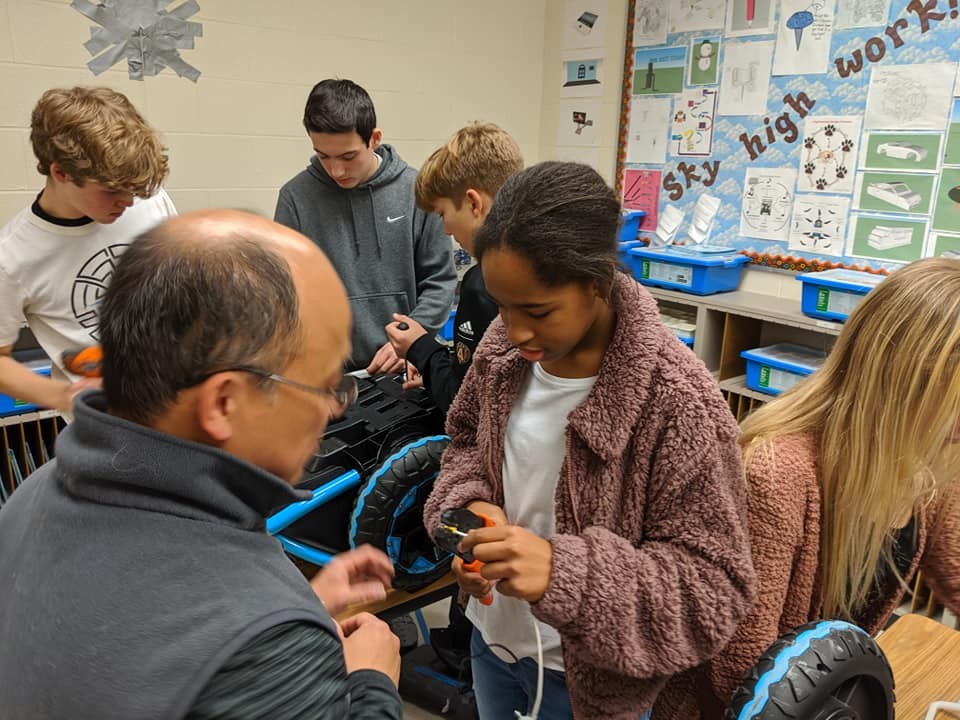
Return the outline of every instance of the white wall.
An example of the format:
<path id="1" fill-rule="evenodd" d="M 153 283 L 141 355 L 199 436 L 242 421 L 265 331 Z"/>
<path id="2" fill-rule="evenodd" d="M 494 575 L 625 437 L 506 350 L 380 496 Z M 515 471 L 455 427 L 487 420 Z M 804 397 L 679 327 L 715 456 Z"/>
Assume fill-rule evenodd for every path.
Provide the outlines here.
<path id="1" fill-rule="evenodd" d="M 560 81 L 564 39 L 564 0 L 550 0 L 546 21 L 546 37 L 543 55 L 543 102 L 540 129 L 540 144 L 539 155 L 541 160 L 563 160 L 583 162 L 595 167 L 610 185 L 614 184 L 627 14 L 627 0 L 607 0 L 608 23 L 605 38 L 605 47 L 599 52 L 604 58 L 602 116 L 598 125 L 597 146 L 589 148 L 557 146 L 557 137 L 561 83 Z"/>
<path id="2" fill-rule="evenodd" d="M 184 59 L 203 73 L 197 85 L 168 71 L 140 82 L 128 80 L 124 66 L 94 77 L 85 65 L 91 58 L 82 45 L 93 23 L 69 7 L 69 0 L 0 0 L 0 224 L 29 202 L 42 186 L 28 141 L 30 111 L 44 89 L 57 86 L 108 85 L 125 93 L 160 132 L 170 152 L 171 175 L 165 185 L 181 211 L 212 206 L 244 207 L 272 216 L 278 187 L 306 165 L 312 149 L 299 121 L 308 90 L 318 80 L 333 76 L 349 78 L 364 86 L 374 98 L 385 141 L 394 144 L 406 161 L 416 166 L 455 129 L 472 120 L 491 120 L 515 135 L 528 163 L 539 159 L 545 25 L 548 0 L 301 0 L 199 0 L 204 33 L 195 50 L 180 51 Z"/>

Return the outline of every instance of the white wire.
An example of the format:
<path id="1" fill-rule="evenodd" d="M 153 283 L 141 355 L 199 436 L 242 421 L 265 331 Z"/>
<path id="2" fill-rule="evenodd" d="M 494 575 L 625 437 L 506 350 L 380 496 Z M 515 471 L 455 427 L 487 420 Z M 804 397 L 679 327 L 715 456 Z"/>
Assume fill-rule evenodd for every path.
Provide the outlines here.
<path id="1" fill-rule="evenodd" d="M 538 717 L 542 699 L 543 689 L 544 668 L 542 639 L 538 621 L 534 618 L 533 622 L 537 644 L 537 662 L 538 666 L 537 683 L 537 689 L 534 704 L 530 715 L 521 715 L 520 711 L 515 711 L 516 720 L 538 720 Z"/>
<path id="2" fill-rule="evenodd" d="M 531 715 L 531 720 L 537 720 L 541 704 L 543 689 L 544 670 L 542 641 L 539 626 L 539 622 L 535 620 L 534 626 L 537 643 L 538 676 L 537 681 L 537 691 L 535 700 Z"/>
<path id="3" fill-rule="evenodd" d="M 953 714 L 960 713 L 960 703 L 942 702 L 935 702 L 931 704 L 925 717 L 925 720 L 935 720 L 937 714 L 941 711 Z"/>

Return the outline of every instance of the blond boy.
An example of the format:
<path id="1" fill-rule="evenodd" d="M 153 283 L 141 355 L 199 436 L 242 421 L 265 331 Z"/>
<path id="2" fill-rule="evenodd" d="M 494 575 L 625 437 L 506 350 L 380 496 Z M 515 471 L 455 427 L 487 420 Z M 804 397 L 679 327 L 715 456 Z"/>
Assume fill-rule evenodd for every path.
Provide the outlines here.
<path id="1" fill-rule="evenodd" d="M 450 235 L 470 254 L 473 250 L 473 236 L 488 214 L 498 190 L 509 177 L 523 168 L 522 156 L 515 140 L 506 132 L 492 123 L 473 123 L 456 132 L 445 145 L 437 149 L 424 164 L 416 178 L 415 191 L 417 206 L 429 212 L 435 212 L 442 219 L 445 232 Z M 475 350 L 489 324 L 498 315 L 498 308 L 486 293 L 479 267 L 475 266 L 467 271 L 462 279 L 455 321 L 453 350 L 440 343 L 418 323 L 405 315 L 395 314 L 393 323 L 386 325 L 387 335 L 398 357 L 406 358 L 421 374 L 424 385 L 444 412 L 448 410 L 467 372 Z"/>
<path id="2" fill-rule="evenodd" d="M 167 155 L 157 135 L 123 94 L 107 88 L 78 87 L 45 91 L 32 113 L 30 135 L 39 173 L 45 176 L 45 186 L 31 205 L 20 212 L 0 230 L 0 392 L 46 407 L 68 412 L 75 394 L 93 383 L 68 373 L 62 365 L 63 352 L 78 350 L 98 343 L 98 305 L 118 257 L 136 236 L 176 213 L 173 203 L 160 186 L 168 171 Z M 37 375 L 12 358 L 12 348 L 22 327 L 28 325 L 53 364 L 51 379 Z"/>

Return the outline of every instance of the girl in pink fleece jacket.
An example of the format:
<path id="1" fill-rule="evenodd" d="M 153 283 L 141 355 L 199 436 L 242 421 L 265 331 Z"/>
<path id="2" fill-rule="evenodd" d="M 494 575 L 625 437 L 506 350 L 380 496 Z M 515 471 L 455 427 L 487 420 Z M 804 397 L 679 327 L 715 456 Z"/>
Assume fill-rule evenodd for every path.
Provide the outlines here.
<path id="1" fill-rule="evenodd" d="M 476 627 L 472 649 L 474 684 L 482 720 L 498 720 L 533 711 L 537 686 L 538 632 L 546 678 L 540 716 L 546 720 L 637 720 L 646 714 L 666 680 L 706 661 L 724 644 L 753 601 L 754 577 L 747 539 L 744 486 L 735 422 L 707 368 L 660 322 L 655 300 L 630 277 L 617 272 L 616 233 L 620 206 L 614 193 L 589 166 L 550 162 L 531 167 L 506 181 L 474 243 L 488 292 L 500 307 L 500 317 L 489 327 L 447 419 L 451 443 L 425 512 L 426 528 L 437 528 L 442 510 L 465 506 L 496 521 L 495 526 L 469 532 L 460 545 L 485 564 L 479 573 L 465 571 L 459 559 L 452 564 L 462 589 L 472 596 L 467 611 Z M 491 594 L 489 606 L 475 600 Z"/>
<path id="2" fill-rule="evenodd" d="M 825 364 L 810 377 L 754 413 L 743 426 L 753 560 L 758 577 L 758 600 L 727 646 L 708 666 L 673 679 L 657 701 L 654 720 L 718 720 L 746 673 L 776 638 L 811 620 L 833 617 L 851 621 L 873 634 L 882 629 L 904 597 L 919 568 L 939 599 L 960 613 L 960 489 L 956 480 L 960 449 L 960 261 L 931 257 L 896 271 L 867 296 L 852 313 Z"/>

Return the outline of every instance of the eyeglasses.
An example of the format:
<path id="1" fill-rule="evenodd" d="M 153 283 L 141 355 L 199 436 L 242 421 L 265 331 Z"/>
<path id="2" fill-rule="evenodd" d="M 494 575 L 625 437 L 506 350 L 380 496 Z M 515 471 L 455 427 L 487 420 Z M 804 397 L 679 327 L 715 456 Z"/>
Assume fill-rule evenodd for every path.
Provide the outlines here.
<path id="1" fill-rule="evenodd" d="M 345 409 L 355 402 L 358 396 L 358 388 L 356 378 L 350 375 L 343 376 L 334 388 L 329 388 L 310 385 L 296 381 L 279 374 L 270 372 L 253 366 L 236 366 L 218 370 L 207 374 L 198 382 L 202 382 L 213 375 L 225 372 L 245 372 L 259 377 L 263 379 L 287 385 L 308 393 L 323 396 L 332 396 L 336 402 L 341 408 Z"/>

